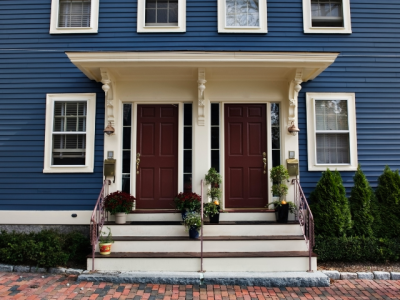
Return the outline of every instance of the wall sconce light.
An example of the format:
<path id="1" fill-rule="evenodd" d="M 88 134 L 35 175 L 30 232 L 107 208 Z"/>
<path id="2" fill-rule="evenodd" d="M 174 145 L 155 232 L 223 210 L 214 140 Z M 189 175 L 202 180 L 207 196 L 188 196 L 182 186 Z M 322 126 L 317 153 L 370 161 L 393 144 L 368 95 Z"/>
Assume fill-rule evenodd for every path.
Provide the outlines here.
<path id="1" fill-rule="evenodd" d="M 297 134 L 300 130 L 294 123 L 294 121 L 292 121 L 292 125 L 289 127 L 288 128 L 288 132 L 294 136 L 298 135 Z"/>
<path id="2" fill-rule="evenodd" d="M 115 130 L 111 125 L 111 122 L 109 122 L 107 126 L 104 130 L 104 133 L 108 135 L 109 136 L 113 134 L 114 134 Z"/>

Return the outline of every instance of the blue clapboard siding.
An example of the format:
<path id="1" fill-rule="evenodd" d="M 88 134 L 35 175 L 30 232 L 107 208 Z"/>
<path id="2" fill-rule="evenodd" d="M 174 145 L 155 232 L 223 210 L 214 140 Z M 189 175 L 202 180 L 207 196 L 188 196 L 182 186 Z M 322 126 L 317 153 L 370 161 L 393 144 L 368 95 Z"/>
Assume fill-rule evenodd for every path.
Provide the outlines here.
<path id="1" fill-rule="evenodd" d="M 99 34 L 49 35 L 50 0 L 1 0 L 0 9 L 0 209 L 43 210 L 92 209 L 98 195 L 102 180 L 104 100 L 101 84 L 89 80 L 66 58 L 65 51 L 257 51 L 288 51 L 340 52 L 340 56 L 334 64 L 313 81 L 305 83 L 299 97 L 300 157 L 301 181 L 307 195 L 314 188 L 321 172 L 307 172 L 307 154 L 305 92 L 356 92 L 356 101 L 359 160 L 372 185 L 376 187 L 377 179 L 386 164 L 395 169 L 400 168 L 400 138 L 398 134 L 400 122 L 400 2 L 396 0 L 351 0 L 352 35 L 330 34 L 303 34 L 302 0 L 268 0 L 268 34 L 217 34 L 217 0 L 187 1 L 187 33 L 136 33 L 137 2 L 133 0 L 100 0 Z M 95 168 L 94 174 L 43 174 L 44 127 L 45 123 L 45 98 L 47 93 L 93 93 L 97 93 Z M 342 172 L 345 187 L 351 188 L 353 172 Z"/>

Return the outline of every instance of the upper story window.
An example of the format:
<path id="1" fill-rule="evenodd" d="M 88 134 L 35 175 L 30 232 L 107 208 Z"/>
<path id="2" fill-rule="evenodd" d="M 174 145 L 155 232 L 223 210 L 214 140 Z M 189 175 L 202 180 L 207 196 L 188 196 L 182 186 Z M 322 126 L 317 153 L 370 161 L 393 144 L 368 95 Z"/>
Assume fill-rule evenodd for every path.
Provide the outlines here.
<path id="1" fill-rule="evenodd" d="M 351 33 L 350 0 L 303 0 L 303 17 L 304 33 Z"/>
<path id="2" fill-rule="evenodd" d="M 186 0 L 138 0 L 137 31 L 140 32 L 186 32 Z"/>
<path id="3" fill-rule="evenodd" d="M 225 33 L 247 33 L 267 33 L 267 23 L 266 4 L 266 0 L 218 0 L 218 32 Z"/>
<path id="4" fill-rule="evenodd" d="M 309 170 L 321 171 L 330 168 L 345 171 L 357 170 L 357 141 L 356 132 L 355 101 L 354 94 L 346 93 L 307 93 L 307 124 L 308 156 L 308 166 Z"/>
<path id="5" fill-rule="evenodd" d="M 98 29 L 98 22 L 99 0 L 52 0 L 50 34 L 75 33 L 97 33 Z"/>
<path id="6" fill-rule="evenodd" d="M 43 172 L 48 173 L 65 173 L 72 172 L 76 173 L 83 172 L 93 172 L 94 158 L 95 100 L 95 94 L 48 94 L 46 104 L 46 122 L 45 145 L 44 168 Z"/>

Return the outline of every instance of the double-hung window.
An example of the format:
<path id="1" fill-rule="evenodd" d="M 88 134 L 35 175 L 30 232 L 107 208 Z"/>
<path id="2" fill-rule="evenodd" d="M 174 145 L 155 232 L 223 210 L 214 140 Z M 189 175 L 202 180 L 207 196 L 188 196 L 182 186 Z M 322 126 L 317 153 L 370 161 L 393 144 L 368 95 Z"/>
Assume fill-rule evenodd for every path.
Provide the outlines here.
<path id="1" fill-rule="evenodd" d="M 186 32 L 186 0 L 138 0 L 137 31 L 140 32 Z"/>
<path id="2" fill-rule="evenodd" d="M 218 32 L 225 33 L 267 33 L 267 23 L 266 0 L 218 0 Z"/>
<path id="3" fill-rule="evenodd" d="M 46 120 L 45 154 L 44 163 L 44 172 L 93 172 L 94 148 L 95 94 L 74 94 L 52 95 L 47 95 Z"/>
<path id="4" fill-rule="evenodd" d="M 326 170 L 326 168 L 341 170 L 357 170 L 357 146 L 356 131 L 355 108 L 355 99 L 354 94 L 344 93 L 343 94 L 307 93 L 307 122 L 308 144 L 308 168 L 312 171 Z"/>
<path id="5" fill-rule="evenodd" d="M 98 29 L 98 22 L 99 0 L 52 0 L 51 19 L 50 33 L 54 34 L 67 33 L 97 33 Z"/>
<path id="6" fill-rule="evenodd" d="M 304 33 L 351 33 L 350 0 L 303 0 L 303 17 Z"/>

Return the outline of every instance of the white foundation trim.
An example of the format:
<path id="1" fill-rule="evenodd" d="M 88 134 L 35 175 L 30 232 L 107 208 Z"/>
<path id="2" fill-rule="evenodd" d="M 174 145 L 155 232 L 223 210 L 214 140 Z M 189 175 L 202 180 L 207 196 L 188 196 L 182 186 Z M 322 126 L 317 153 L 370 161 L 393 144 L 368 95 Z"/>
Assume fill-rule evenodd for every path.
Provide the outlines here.
<path id="1" fill-rule="evenodd" d="M 89 33 L 98 33 L 99 5 L 99 0 L 91 0 L 91 10 L 90 23 L 90 27 L 58 27 L 59 11 L 59 4 L 60 0 L 52 0 L 51 5 L 51 12 L 50 29 L 49 34 L 66 34 Z"/>
<path id="2" fill-rule="evenodd" d="M 0 210 L 0 224 L 17 224 L 21 225 L 25 224 L 36 225 L 89 225 L 92 212 L 86 210 L 82 211 L 78 210 L 74 211 L 23 211 L 25 210 L 16 211 Z M 77 214 L 76 218 L 72 217 L 72 214 Z"/>

